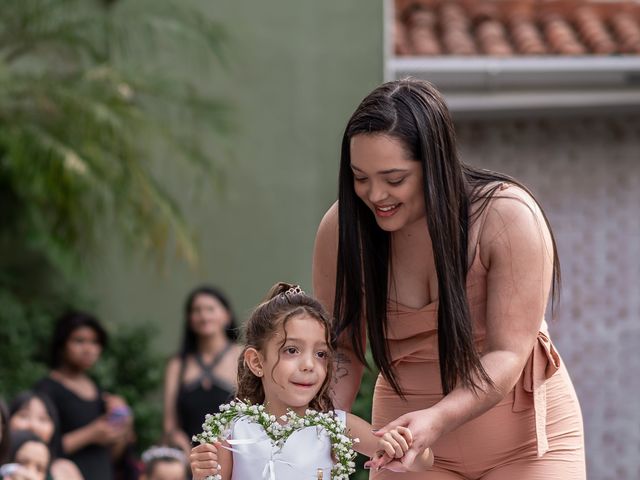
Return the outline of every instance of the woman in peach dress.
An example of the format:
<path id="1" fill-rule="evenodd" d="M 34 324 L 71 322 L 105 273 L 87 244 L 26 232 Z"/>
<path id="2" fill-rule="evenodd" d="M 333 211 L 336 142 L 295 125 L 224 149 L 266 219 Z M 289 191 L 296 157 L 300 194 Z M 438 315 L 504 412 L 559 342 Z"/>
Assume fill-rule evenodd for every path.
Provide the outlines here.
<path id="1" fill-rule="evenodd" d="M 373 425 L 384 433 L 389 426 L 402 425 L 410 429 L 415 441 L 405 456 L 370 474 L 374 480 L 547 479 L 585 479 L 583 426 L 579 404 L 566 368 L 550 340 L 544 317 L 550 290 L 555 293 L 560 277 L 554 238 L 542 209 L 529 191 L 512 177 L 462 164 L 458 159 L 452 122 L 442 97 L 430 84 L 416 79 L 384 83 L 364 99 L 347 124 L 342 145 L 338 201 L 328 210 L 318 229 L 314 254 L 314 294 L 335 314 L 339 340 L 335 392 L 336 407 L 349 410 L 360 385 L 367 337 L 376 364 L 380 371 L 373 398 Z M 436 457 L 431 472 L 405 473 L 403 465 L 429 446 Z"/>

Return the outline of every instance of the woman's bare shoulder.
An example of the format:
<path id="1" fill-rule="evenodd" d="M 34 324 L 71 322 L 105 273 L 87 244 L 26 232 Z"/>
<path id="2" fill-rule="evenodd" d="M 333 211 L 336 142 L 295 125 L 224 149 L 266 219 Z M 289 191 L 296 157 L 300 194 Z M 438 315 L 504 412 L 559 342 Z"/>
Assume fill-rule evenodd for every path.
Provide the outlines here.
<path id="1" fill-rule="evenodd" d="M 318 230 L 319 234 L 321 232 L 329 231 L 328 232 L 337 234 L 338 224 L 338 201 L 335 201 L 330 207 L 324 215 L 320 223 Z"/>
<path id="2" fill-rule="evenodd" d="M 333 307 L 333 298 L 335 290 L 336 271 L 337 267 L 338 243 L 339 222 L 338 221 L 338 204 L 336 201 L 325 214 L 319 225 L 314 247 L 312 267 L 313 287 L 314 295 L 330 312 Z"/>
<path id="3" fill-rule="evenodd" d="M 547 251 L 552 251 L 550 232 L 540 206 L 529 192 L 517 185 L 505 184 L 494 192 L 490 203 L 487 207 L 486 217 L 480 236 L 480 248 L 486 262 L 490 260 L 486 257 L 490 251 L 507 249 L 511 252 L 515 247 L 525 249 L 533 245 L 541 245 L 546 244 Z"/>
<path id="4" fill-rule="evenodd" d="M 319 225 L 315 242 L 315 257 L 319 256 L 321 260 L 325 260 L 337 254 L 339 225 L 338 216 L 338 202 L 336 201 L 328 210 L 323 217 Z"/>

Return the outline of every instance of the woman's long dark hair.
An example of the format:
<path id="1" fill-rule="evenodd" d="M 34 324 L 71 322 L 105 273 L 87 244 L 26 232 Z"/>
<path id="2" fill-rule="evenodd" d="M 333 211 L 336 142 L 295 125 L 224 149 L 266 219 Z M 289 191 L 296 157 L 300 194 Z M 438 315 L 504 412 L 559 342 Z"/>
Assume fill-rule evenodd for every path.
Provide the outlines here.
<path id="1" fill-rule="evenodd" d="M 191 291 L 187 297 L 184 307 L 184 330 L 182 347 L 180 351 L 180 356 L 184 359 L 187 355 L 192 354 L 197 352 L 198 342 L 197 336 L 192 327 L 190 319 L 193 308 L 193 304 L 197 296 L 202 295 L 206 295 L 217 299 L 227 311 L 230 317 L 229 323 L 225 329 L 226 336 L 231 341 L 236 341 L 238 337 L 237 321 L 230 302 L 224 293 L 220 290 L 214 287 L 207 285 L 202 285 Z"/>
<path id="2" fill-rule="evenodd" d="M 372 211 L 356 196 L 350 156 L 350 145 L 352 137 L 362 134 L 384 134 L 399 140 L 404 146 L 411 158 L 421 163 L 424 182 L 424 199 L 438 282 L 438 342 L 442 390 L 446 395 L 459 383 L 474 390 L 492 382 L 482 365 L 473 341 L 472 327 L 466 289 L 466 278 L 469 267 L 469 227 L 481 214 L 501 182 L 512 183 L 530 193 L 528 189 L 511 177 L 487 170 L 478 169 L 460 162 L 457 153 L 454 127 L 447 108 L 439 92 L 429 82 L 413 79 L 404 79 L 383 84 L 365 98 L 348 121 L 342 141 L 339 180 L 339 241 L 334 314 L 338 336 L 349 328 L 353 338 L 362 338 L 365 323 L 375 363 L 385 378 L 399 395 L 404 396 L 395 376 L 386 339 L 387 325 L 388 278 L 391 259 L 391 235 L 378 227 Z M 554 272 L 552 295 L 554 302 L 560 282 L 560 269 L 553 236 Z M 355 342 L 355 354 L 362 363 L 366 364 L 364 348 L 360 342 Z M 470 205 L 480 202 L 472 217 Z"/>

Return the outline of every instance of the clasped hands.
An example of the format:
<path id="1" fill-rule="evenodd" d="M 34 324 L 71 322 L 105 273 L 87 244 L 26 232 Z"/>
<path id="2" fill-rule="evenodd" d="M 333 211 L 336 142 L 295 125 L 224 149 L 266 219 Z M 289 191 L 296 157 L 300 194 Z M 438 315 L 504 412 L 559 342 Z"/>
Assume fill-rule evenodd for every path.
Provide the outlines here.
<path id="1" fill-rule="evenodd" d="M 388 439 L 390 434 L 397 441 L 397 435 L 401 435 L 407 444 L 401 443 L 402 449 L 391 454 L 387 448 L 382 448 L 375 457 L 365 463 L 365 468 L 374 469 L 385 469 L 395 472 L 417 472 L 426 470 L 432 466 L 434 461 L 433 452 L 429 447 L 439 438 L 440 432 L 433 420 L 430 409 L 409 412 L 373 433 L 382 440 Z"/>

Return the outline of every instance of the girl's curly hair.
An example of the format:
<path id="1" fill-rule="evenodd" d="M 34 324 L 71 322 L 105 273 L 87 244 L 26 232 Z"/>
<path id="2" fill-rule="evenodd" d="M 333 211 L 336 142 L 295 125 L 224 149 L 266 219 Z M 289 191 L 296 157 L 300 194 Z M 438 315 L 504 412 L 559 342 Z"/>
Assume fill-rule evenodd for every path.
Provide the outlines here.
<path id="1" fill-rule="evenodd" d="M 238 385 L 236 394 L 237 398 L 255 403 L 264 403 L 265 395 L 261 379 L 254 374 L 244 362 L 244 354 L 248 348 L 253 348 L 259 351 L 263 351 L 266 344 L 276 333 L 280 327 L 285 328 L 288 321 L 299 315 L 307 315 L 317 320 L 325 328 L 325 340 L 328 346 L 327 365 L 327 375 L 319 391 L 310 403 L 309 407 L 318 411 L 326 412 L 333 409 L 333 404 L 329 392 L 333 367 L 333 344 L 331 318 L 324 308 L 317 300 L 303 292 L 295 285 L 279 282 L 272 287 L 264 300 L 256 307 L 243 327 L 244 348 L 238 362 Z"/>

